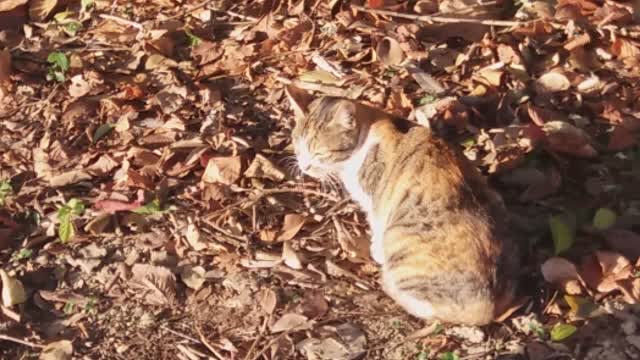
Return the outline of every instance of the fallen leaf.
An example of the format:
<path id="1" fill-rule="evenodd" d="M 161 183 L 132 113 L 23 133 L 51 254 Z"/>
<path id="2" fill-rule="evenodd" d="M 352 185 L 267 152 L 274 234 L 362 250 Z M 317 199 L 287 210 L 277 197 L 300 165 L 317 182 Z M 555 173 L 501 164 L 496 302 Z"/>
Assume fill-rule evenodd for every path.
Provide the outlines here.
<path id="1" fill-rule="evenodd" d="M 9 307 L 15 305 L 24 303 L 27 299 L 26 291 L 23 285 L 19 280 L 9 276 L 4 270 L 0 269 L 0 280 L 2 280 L 2 300 L 4 306 Z"/>
<path id="2" fill-rule="evenodd" d="M 567 154 L 585 158 L 592 158 L 597 156 L 598 154 L 591 144 L 591 140 L 585 131 L 566 122 L 560 121 L 551 121 L 546 123 L 545 123 L 542 129 L 547 135 L 546 140 L 548 146 L 553 150 Z"/>
<path id="3" fill-rule="evenodd" d="M 551 71 L 542 75 L 541 77 L 537 79 L 535 83 L 537 93 L 551 93 L 568 90 L 570 88 L 571 84 L 568 78 L 563 74 L 559 72 L 555 71 Z"/>
<path id="4" fill-rule="evenodd" d="M 320 317 L 327 313 L 329 309 L 329 305 L 322 293 L 318 291 L 311 290 L 305 292 L 302 302 L 300 304 L 300 312 L 307 317 L 311 319 L 319 318 Z"/>
<path id="5" fill-rule="evenodd" d="M 76 98 L 81 97 L 87 94 L 91 91 L 91 85 L 85 80 L 81 74 L 74 76 L 70 79 L 71 82 L 69 86 L 69 93 L 72 97 Z"/>
<path id="6" fill-rule="evenodd" d="M 277 167 L 268 159 L 260 154 L 256 154 L 256 155 L 252 162 L 247 169 L 244 174 L 245 177 L 254 178 L 266 178 L 276 182 L 280 182 L 285 178 L 285 174 L 282 170 Z"/>
<path id="7" fill-rule="evenodd" d="M 94 207 L 95 209 L 104 211 L 107 213 L 112 214 L 118 211 L 130 211 L 136 209 L 140 207 L 144 204 L 144 190 L 139 190 L 137 194 L 137 199 L 130 203 L 120 201 L 112 200 L 103 200 L 95 202 Z"/>
<path id="8" fill-rule="evenodd" d="M 135 264 L 132 268 L 132 278 L 130 282 L 136 287 L 142 290 L 146 303 L 153 305 L 170 305 L 176 301 L 176 280 L 175 276 L 168 268 L 160 266 L 156 266 L 145 264 Z"/>
<path id="9" fill-rule="evenodd" d="M 596 251 L 596 257 L 601 269 L 602 278 L 596 289 L 600 292 L 607 293 L 618 289 L 617 281 L 629 278 L 631 274 L 632 267 L 630 261 L 620 254 L 608 251 Z"/>
<path id="10" fill-rule="evenodd" d="M 29 7 L 29 16 L 32 21 L 42 22 L 47 19 L 47 18 L 58 5 L 58 0 L 31 0 Z"/>
<path id="11" fill-rule="evenodd" d="M 203 182 L 215 183 L 217 182 L 228 185 L 232 184 L 240 178 L 241 172 L 241 158 L 238 156 L 233 156 L 231 157 L 213 157 L 209 159 L 202 178 Z"/>
<path id="12" fill-rule="evenodd" d="M 298 214 L 292 213 L 284 216 L 284 220 L 280 234 L 278 236 L 278 241 L 287 241 L 293 239 L 300 230 L 304 225 L 306 221 L 306 217 Z"/>
<path id="13" fill-rule="evenodd" d="M 566 339 L 572 335 L 577 331 L 577 327 L 567 324 L 557 323 L 552 329 L 550 333 L 550 337 L 552 341 L 559 342 Z"/>
<path id="14" fill-rule="evenodd" d="M 599 208 L 596 212 L 593 219 L 593 226 L 597 229 L 602 231 L 606 230 L 614 225 L 616 221 L 616 214 L 613 210 L 606 208 Z"/>
<path id="15" fill-rule="evenodd" d="M 286 313 L 271 326 L 271 332 L 276 333 L 285 331 L 298 330 L 302 330 L 308 328 L 311 324 L 307 317 L 299 314 L 291 313 Z"/>
<path id="16" fill-rule="evenodd" d="M 406 56 L 399 43 L 394 39 L 389 37 L 385 37 L 378 44 L 376 48 L 376 52 L 377 56 L 385 66 L 393 66 L 400 65 L 404 60 Z"/>
<path id="17" fill-rule="evenodd" d="M 43 348 L 38 360 L 71 360 L 74 352 L 72 342 L 68 340 L 61 340 L 48 344 Z"/>
<path id="18" fill-rule="evenodd" d="M 189 244 L 195 251 L 199 251 L 203 250 L 207 248 L 206 244 L 200 240 L 200 232 L 198 228 L 193 224 L 189 224 L 185 230 L 184 236 Z"/>
<path id="19" fill-rule="evenodd" d="M 61 187 L 78 183 L 78 182 L 90 180 L 92 178 L 90 174 L 83 170 L 72 170 L 67 172 L 56 175 L 50 178 L 49 182 L 51 187 Z"/>
<path id="20" fill-rule="evenodd" d="M 548 221 L 554 245 L 556 256 L 568 250 L 572 246 L 574 241 L 576 228 L 575 221 L 575 216 L 568 214 L 563 214 L 550 217 Z"/>
<path id="21" fill-rule="evenodd" d="M 277 296 L 274 290 L 268 288 L 264 288 L 259 292 L 258 297 L 258 302 L 263 310 L 268 314 L 273 314 L 277 305 Z"/>
<path id="22" fill-rule="evenodd" d="M 104 154 L 94 163 L 87 168 L 88 173 L 94 176 L 103 176 L 109 173 L 120 165 L 117 161 L 116 161 L 108 154 Z"/>
<path id="23" fill-rule="evenodd" d="M 614 41 L 612 42 L 611 47 L 611 53 L 615 55 L 621 59 L 629 58 L 636 59 L 640 56 L 640 49 L 637 44 L 629 40 L 625 39 L 621 37 L 616 37 Z"/>
<path id="24" fill-rule="evenodd" d="M 189 287 L 194 290 L 198 290 L 204 285 L 205 281 L 205 274 L 206 272 L 204 268 L 200 266 L 184 266 L 181 272 L 181 277 L 183 282 Z"/>
<path id="25" fill-rule="evenodd" d="M 604 314 L 604 310 L 600 309 L 598 305 L 592 302 L 585 298 L 576 296 L 568 295 L 564 295 L 564 298 L 570 308 L 570 313 L 574 318 L 579 319 L 587 319 L 592 317 L 596 317 Z"/>
<path id="26" fill-rule="evenodd" d="M 578 294 L 580 289 L 579 286 L 584 283 L 575 265 L 566 259 L 558 257 L 553 257 L 544 262 L 541 267 L 541 271 L 543 276 L 546 281 L 562 289 L 571 294 Z M 578 287 L 576 290 L 576 284 Z"/>
<path id="27" fill-rule="evenodd" d="M 282 259 L 284 263 L 288 266 L 293 269 L 297 269 L 298 270 L 303 268 L 302 263 L 298 255 L 292 247 L 289 240 L 283 243 L 283 248 Z"/>
<path id="28" fill-rule="evenodd" d="M 619 252 L 628 258 L 634 261 L 640 257 L 640 235 L 630 230 L 622 229 L 609 229 L 604 233 L 606 242 L 612 249 Z"/>
<path id="29" fill-rule="evenodd" d="M 5 0 L 1 2 L 0 3 L 0 12 L 3 12 L 12 10 L 19 6 L 26 4 L 29 0 Z"/>

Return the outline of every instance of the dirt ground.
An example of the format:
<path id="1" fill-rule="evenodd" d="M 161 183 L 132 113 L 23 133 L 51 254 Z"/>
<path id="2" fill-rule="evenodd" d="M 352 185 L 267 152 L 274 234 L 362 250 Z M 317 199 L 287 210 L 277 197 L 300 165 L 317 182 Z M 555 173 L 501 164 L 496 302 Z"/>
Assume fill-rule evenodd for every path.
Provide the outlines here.
<path id="1" fill-rule="evenodd" d="M 400 1 L 133 1 L 11 0 L 0 4 L 0 262 L 3 304 L 0 308 L 0 359 L 332 359 L 640 359 L 640 280 L 636 262 L 640 255 L 639 106 L 640 8 L 635 2 L 583 0 L 550 2 Z M 362 212 L 336 184 L 321 184 L 299 175 L 289 141 L 293 120 L 284 85 L 361 100 L 426 126 L 452 142 L 458 143 L 504 197 L 526 255 L 518 304 L 500 322 L 481 328 L 424 322 L 407 315 L 380 290 L 378 268 L 368 255 L 369 231 Z"/>

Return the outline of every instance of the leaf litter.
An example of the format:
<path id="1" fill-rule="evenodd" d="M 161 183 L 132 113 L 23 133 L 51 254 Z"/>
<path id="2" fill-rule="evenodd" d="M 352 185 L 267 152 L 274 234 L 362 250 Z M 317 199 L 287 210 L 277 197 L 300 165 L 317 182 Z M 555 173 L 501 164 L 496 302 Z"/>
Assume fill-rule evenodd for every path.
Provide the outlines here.
<path id="1" fill-rule="evenodd" d="M 639 300 L 640 214 L 638 184 L 640 115 L 638 82 L 640 38 L 638 7 L 624 2 L 560 1 L 478 3 L 471 1 L 336 1 L 228 2 L 164 1 L 130 4 L 108 1 L 14 0 L 0 3 L 0 252 L 3 304 L 0 310 L 0 356 L 66 359 L 72 356 L 158 358 L 341 358 L 420 359 L 493 358 L 507 354 L 535 359 L 557 356 L 591 359 L 637 357 L 640 347 L 636 313 Z M 484 329 L 425 324 L 401 312 L 377 284 L 378 268 L 369 260 L 369 231 L 362 213 L 339 191 L 298 176 L 289 140 L 294 110 L 285 105 L 291 84 L 310 91 L 358 99 L 425 126 L 460 146 L 504 196 L 506 206 L 522 226 L 526 254 L 523 296 L 501 321 Z"/>

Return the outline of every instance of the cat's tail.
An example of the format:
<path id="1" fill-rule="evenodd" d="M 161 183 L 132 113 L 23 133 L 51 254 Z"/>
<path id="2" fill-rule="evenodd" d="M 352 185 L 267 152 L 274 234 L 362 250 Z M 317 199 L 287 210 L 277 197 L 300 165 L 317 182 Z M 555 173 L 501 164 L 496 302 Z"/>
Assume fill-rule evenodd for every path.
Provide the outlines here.
<path id="1" fill-rule="evenodd" d="M 419 318 L 426 319 L 438 319 L 444 322 L 479 326 L 489 324 L 505 310 L 505 303 L 510 301 L 508 292 L 497 296 L 483 280 L 471 274 L 440 274 L 403 276 L 396 271 L 383 268 L 383 284 L 385 292 L 409 313 Z"/>

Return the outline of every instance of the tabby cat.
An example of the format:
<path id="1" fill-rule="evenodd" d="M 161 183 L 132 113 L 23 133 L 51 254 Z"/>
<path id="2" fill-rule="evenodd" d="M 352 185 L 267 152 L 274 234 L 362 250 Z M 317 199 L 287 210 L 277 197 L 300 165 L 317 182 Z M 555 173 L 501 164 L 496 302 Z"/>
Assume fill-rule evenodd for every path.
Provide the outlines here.
<path id="1" fill-rule="evenodd" d="M 292 140 L 299 166 L 304 173 L 315 178 L 338 177 L 345 188 L 366 213 L 372 232 L 371 257 L 382 266 L 382 282 L 384 291 L 409 313 L 422 319 L 438 319 L 445 322 L 474 325 L 483 325 L 491 322 L 511 304 L 515 287 L 515 275 L 518 265 L 517 247 L 507 228 L 504 208 L 499 198 L 488 186 L 482 176 L 460 151 L 434 135 L 426 127 L 416 126 L 404 128 L 389 114 L 352 100 L 326 96 L 315 99 L 301 89 L 287 87 L 287 95 L 296 114 L 296 124 L 292 134 Z"/>

